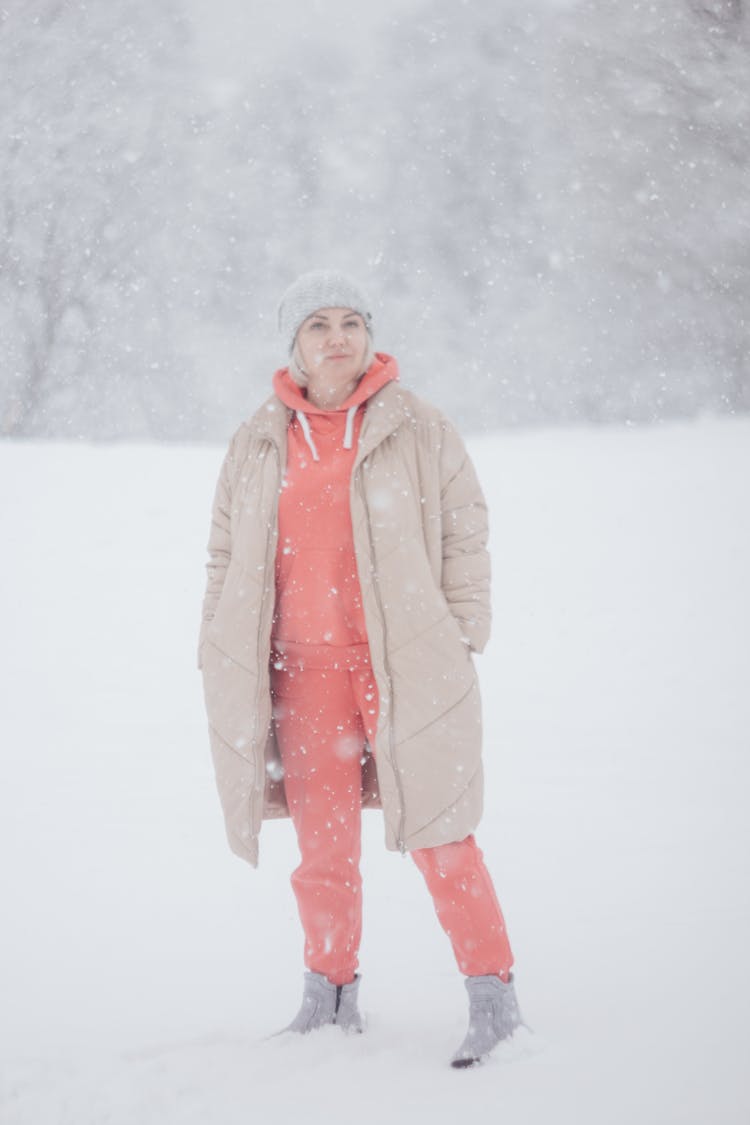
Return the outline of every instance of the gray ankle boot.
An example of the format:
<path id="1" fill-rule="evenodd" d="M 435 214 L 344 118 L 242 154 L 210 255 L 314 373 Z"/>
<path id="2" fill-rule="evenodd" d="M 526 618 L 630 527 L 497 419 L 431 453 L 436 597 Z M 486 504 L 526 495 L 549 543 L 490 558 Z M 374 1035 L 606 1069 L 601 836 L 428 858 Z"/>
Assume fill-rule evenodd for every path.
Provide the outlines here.
<path id="1" fill-rule="evenodd" d="M 338 987 L 338 1000 L 334 1023 L 344 1031 L 350 1033 L 362 1033 L 364 1029 L 362 1019 L 358 1007 L 358 992 L 360 981 L 358 974 L 351 983 Z"/>
<path id="2" fill-rule="evenodd" d="M 305 1034 L 326 1025 L 335 1024 L 345 1031 L 359 1032 L 363 1030 L 362 1021 L 357 1005 L 357 997 L 360 979 L 358 975 L 350 984 L 339 986 L 332 983 L 323 975 L 307 971 L 304 976 L 304 992 L 301 1006 L 298 1014 L 286 1030 Z"/>
<path id="3" fill-rule="evenodd" d="M 510 1037 L 522 1023 L 512 975 L 506 984 L 497 976 L 482 976 L 468 977 L 465 982 L 470 1001 L 469 1026 L 465 1039 L 452 1058 L 451 1065 L 455 1068 L 469 1067 L 480 1061 L 502 1040 Z"/>

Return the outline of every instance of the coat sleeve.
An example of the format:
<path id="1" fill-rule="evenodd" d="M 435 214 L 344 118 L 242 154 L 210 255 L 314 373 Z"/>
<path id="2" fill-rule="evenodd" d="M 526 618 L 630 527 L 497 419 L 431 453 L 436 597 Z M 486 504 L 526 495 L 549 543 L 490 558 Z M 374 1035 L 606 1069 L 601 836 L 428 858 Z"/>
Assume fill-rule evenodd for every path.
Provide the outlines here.
<path id="1" fill-rule="evenodd" d="M 202 649 L 208 624 L 212 621 L 221 595 L 227 570 L 231 557 L 232 544 L 231 523 L 232 481 L 234 473 L 236 436 L 230 444 L 222 465 L 214 496 L 208 545 L 209 560 L 206 565 L 207 579 L 202 606 L 202 616 L 198 648 L 198 668 L 202 668 Z"/>
<path id="2" fill-rule="evenodd" d="M 490 592 L 490 558 L 488 550 L 488 516 L 486 503 L 472 462 L 458 433 L 449 423 L 445 422 L 440 454 L 441 516 L 442 550 L 442 589 L 450 609 L 460 624 L 463 638 L 473 652 L 482 652 L 489 638 L 491 617 Z"/>

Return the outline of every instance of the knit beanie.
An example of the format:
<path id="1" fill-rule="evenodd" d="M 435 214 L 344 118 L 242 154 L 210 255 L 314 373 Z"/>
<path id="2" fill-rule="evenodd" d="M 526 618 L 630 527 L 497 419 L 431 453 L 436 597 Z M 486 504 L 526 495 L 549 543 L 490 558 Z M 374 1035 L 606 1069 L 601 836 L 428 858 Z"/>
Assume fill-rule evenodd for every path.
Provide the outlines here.
<path id="1" fill-rule="evenodd" d="M 285 292 L 279 305 L 278 316 L 279 331 L 287 344 L 289 353 L 292 352 L 297 331 L 304 320 L 321 308 L 344 308 L 353 310 L 362 316 L 368 331 L 372 337 L 372 318 L 370 301 L 357 282 L 343 274 L 333 270 L 316 270 L 304 274 L 297 278 Z"/>

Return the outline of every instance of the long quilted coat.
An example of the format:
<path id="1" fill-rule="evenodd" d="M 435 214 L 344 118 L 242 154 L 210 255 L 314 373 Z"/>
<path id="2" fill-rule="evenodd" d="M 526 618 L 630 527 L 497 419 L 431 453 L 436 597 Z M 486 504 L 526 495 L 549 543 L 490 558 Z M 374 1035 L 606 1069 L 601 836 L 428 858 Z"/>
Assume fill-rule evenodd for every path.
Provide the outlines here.
<path id="1" fill-rule="evenodd" d="M 372 396 L 367 405 L 350 485 L 350 499 L 355 550 L 372 664 L 380 699 L 377 735 L 363 771 L 362 805 L 383 807 L 387 848 L 406 851 L 463 839 L 476 828 L 482 811 L 481 706 L 472 652 L 480 652 L 488 639 L 490 620 L 486 505 L 472 465 L 458 434 L 438 411 L 392 381 Z M 286 441 L 291 412 L 274 395 L 234 435 L 222 467 L 214 500 L 199 655 L 216 777 L 231 849 L 255 866 L 258 860 L 258 838 L 263 818 L 288 816 L 280 761 L 273 734 L 269 665 L 273 609 L 278 498 L 286 459 Z M 380 353 L 378 362 L 396 362 Z"/>

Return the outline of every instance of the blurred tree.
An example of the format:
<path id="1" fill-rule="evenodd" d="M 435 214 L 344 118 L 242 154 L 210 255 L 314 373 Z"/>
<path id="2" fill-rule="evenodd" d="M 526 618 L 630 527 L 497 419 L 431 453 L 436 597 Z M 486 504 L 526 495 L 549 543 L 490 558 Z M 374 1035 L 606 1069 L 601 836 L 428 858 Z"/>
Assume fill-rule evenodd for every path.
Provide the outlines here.
<path id="1" fill-rule="evenodd" d="M 175 306 L 185 304 L 183 287 L 175 281 L 185 240 L 190 241 L 181 133 L 186 120 L 183 79 L 185 32 L 177 2 L 166 0 L 155 8 L 144 0 L 131 0 L 113 5 L 91 5 L 68 0 L 37 0 L 33 7 L 13 0 L 0 11 L 0 116 L 3 123 L 0 164 L 1 312 L 4 362 L 0 376 L 2 432 L 46 435 L 85 432 L 158 434 L 170 429 L 164 375 L 174 358 L 170 327 Z"/>
<path id="2" fill-rule="evenodd" d="M 750 325 L 746 313 L 750 282 L 750 162 L 747 155 L 750 138 L 750 49 L 739 5 L 677 2 L 631 7 L 587 2 L 564 15 L 555 72 L 554 126 L 563 142 L 559 149 L 558 188 L 548 220 L 559 226 L 569 250 L 564 265 L 569 284 L 562 298 L 592 358 L 596 380 L 585 387 L 588 414 L 597 420 L 627 416 L 637 420 L 694 413 L 701 409 L 747 409 L 750 405 Z"/>

